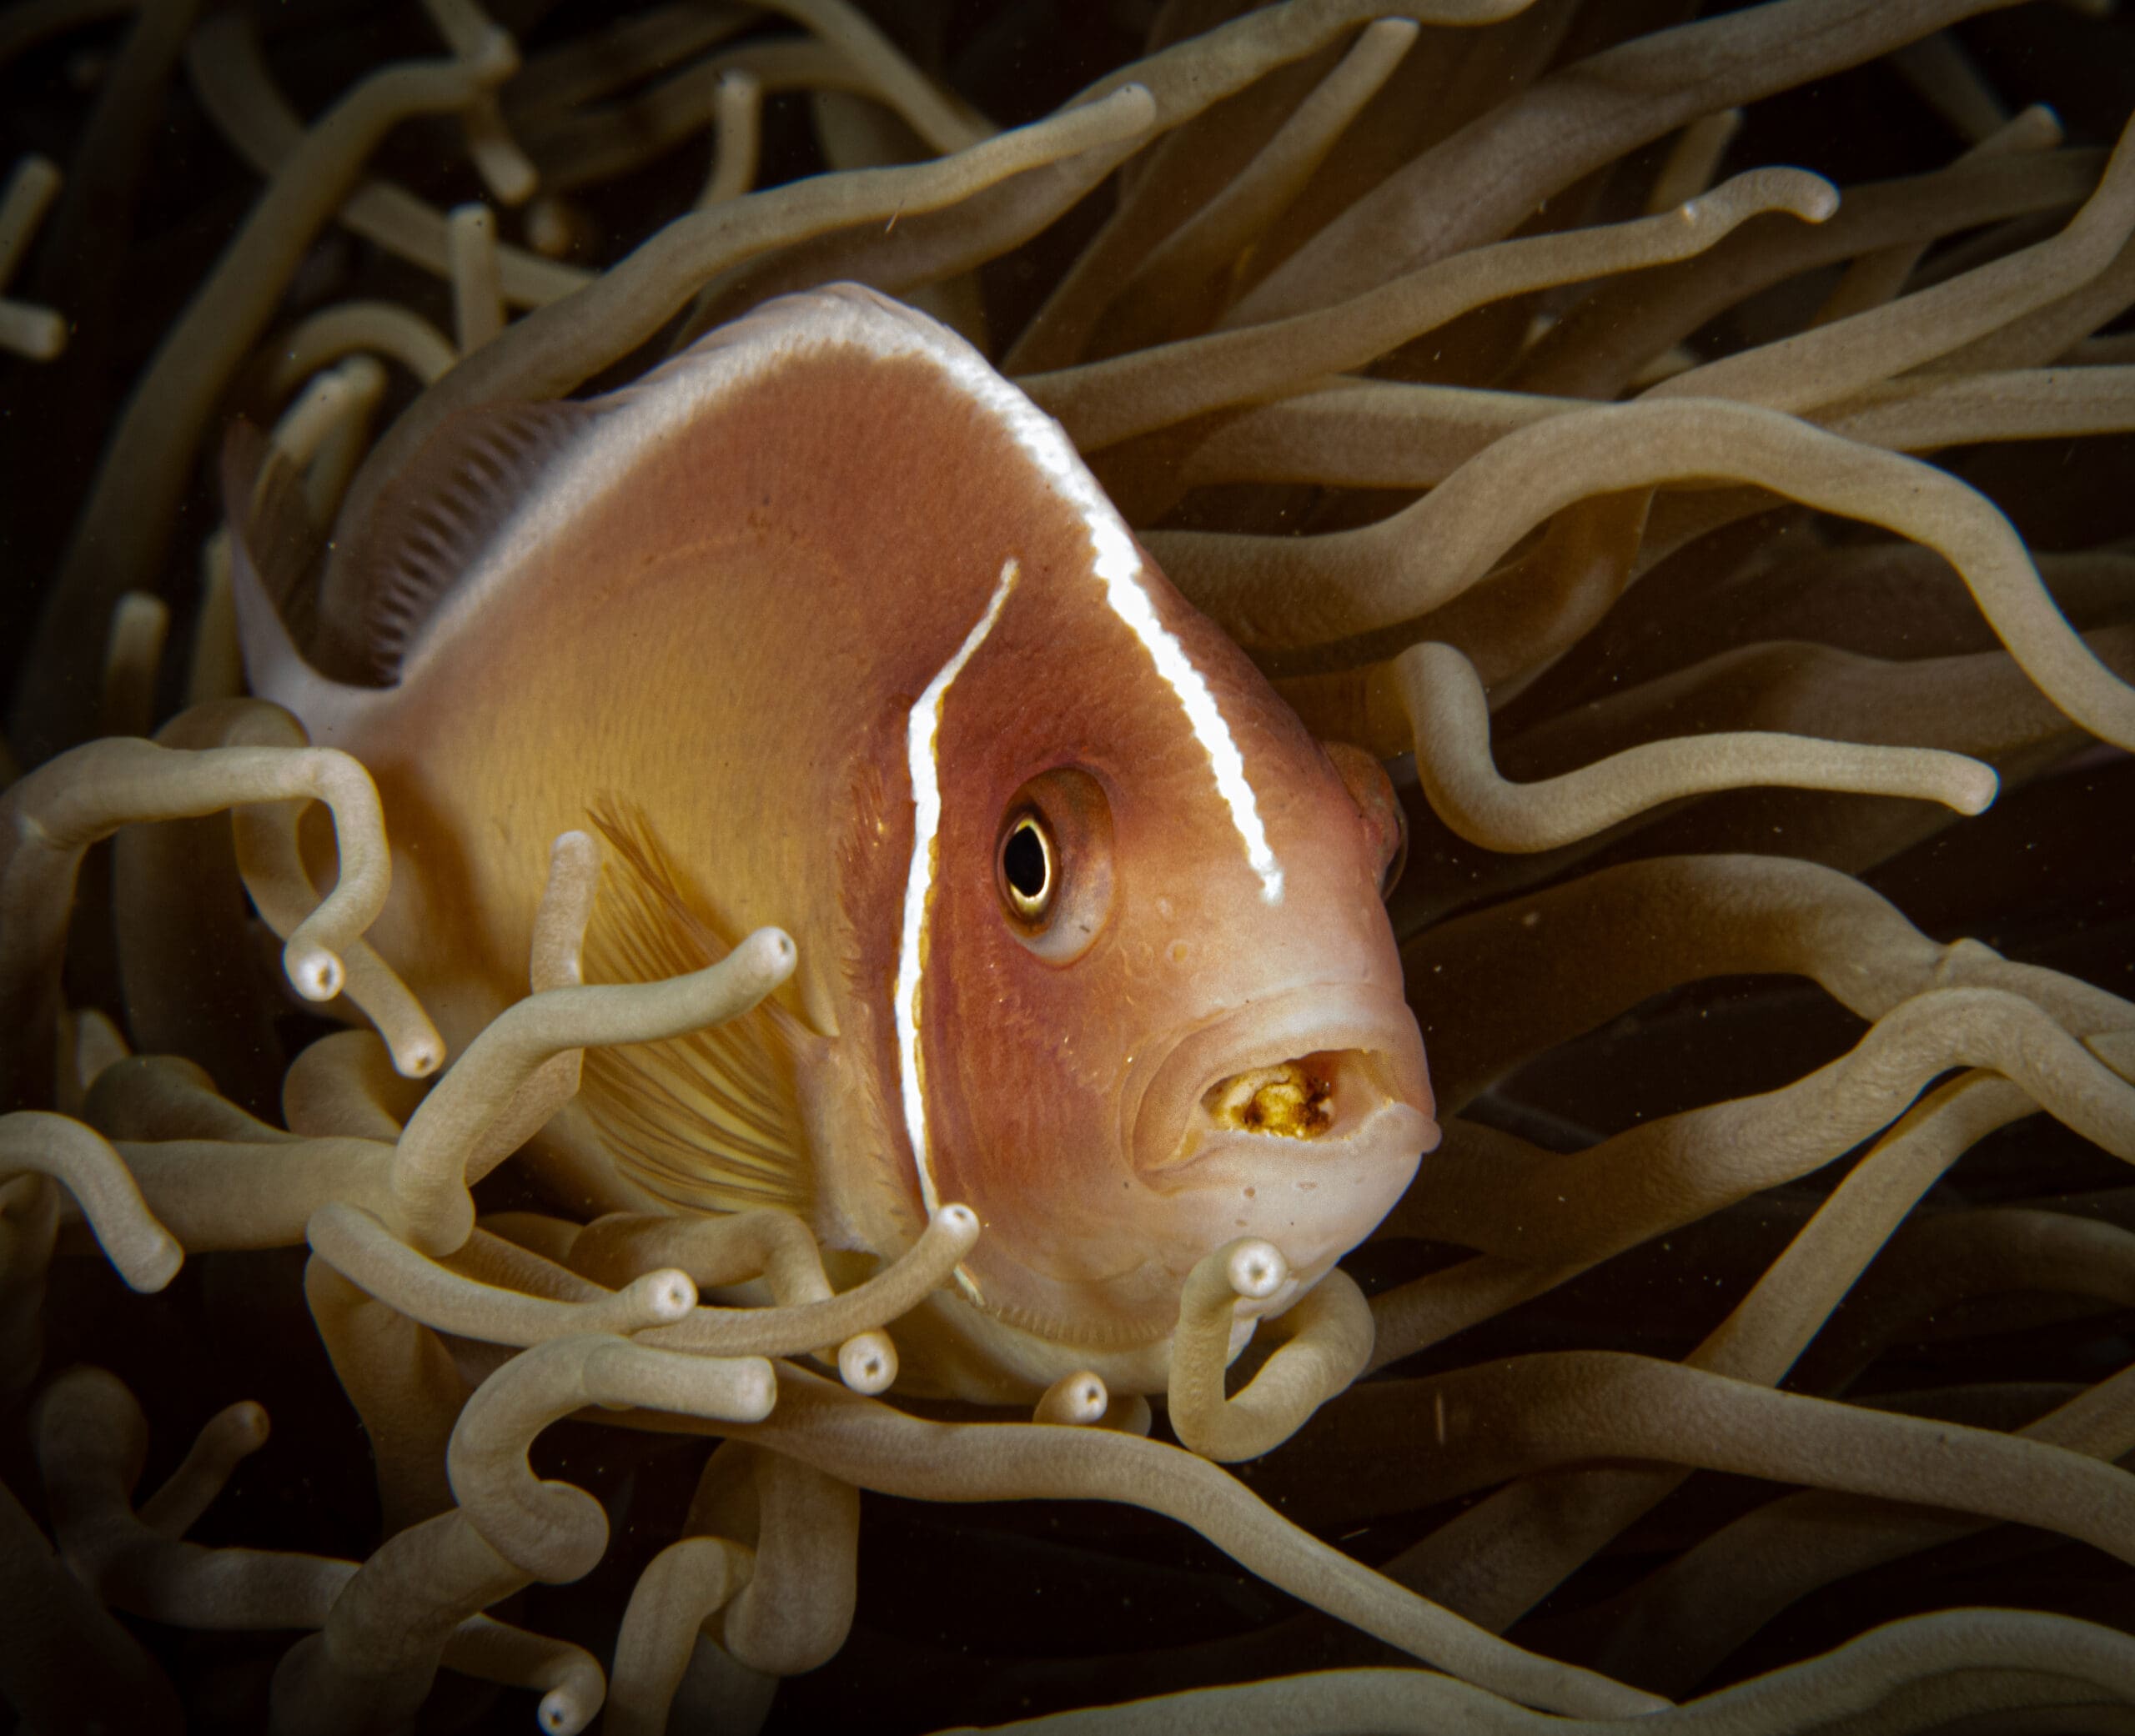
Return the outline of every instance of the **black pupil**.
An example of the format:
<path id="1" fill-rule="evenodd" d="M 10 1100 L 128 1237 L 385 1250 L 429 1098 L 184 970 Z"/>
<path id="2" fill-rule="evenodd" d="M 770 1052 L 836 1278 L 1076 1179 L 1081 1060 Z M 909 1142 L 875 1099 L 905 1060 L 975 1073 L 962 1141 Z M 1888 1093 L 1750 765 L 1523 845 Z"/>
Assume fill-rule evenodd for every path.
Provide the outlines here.
<path id="1" fill-rule="evenodd" d="M 1002 868 L 1008 884 L 1023 900 L 1034 901 L 1042 896 L 1046 889 L 1047 875 L 1047 855 L 1035 825 L 1025 820 L 1012 830 L 1002 850 Z"/>

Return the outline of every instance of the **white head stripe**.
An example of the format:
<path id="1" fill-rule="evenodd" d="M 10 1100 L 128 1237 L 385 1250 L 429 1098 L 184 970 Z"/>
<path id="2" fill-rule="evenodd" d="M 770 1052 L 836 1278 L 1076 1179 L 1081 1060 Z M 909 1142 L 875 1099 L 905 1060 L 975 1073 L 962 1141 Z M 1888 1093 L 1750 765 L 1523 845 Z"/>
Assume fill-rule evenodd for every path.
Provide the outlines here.
<path id="1" fill-rule="evenodd" d="M 894 1009 L 904 1116 L 926 1209 L 930 1219 L 940 1208 L 940 1200 L 931 1168 L 920 1048 L 919 998 L 942 807 L 937 748 L 941 709 L 947 690 L 992 629 L 1017 575 L 1017 563 L 1012 558 L 1005 564 L 985 613 L 915 702 L 907 722 L 907 754 L 914 806 L 914 839 L 904 901 Z"/>

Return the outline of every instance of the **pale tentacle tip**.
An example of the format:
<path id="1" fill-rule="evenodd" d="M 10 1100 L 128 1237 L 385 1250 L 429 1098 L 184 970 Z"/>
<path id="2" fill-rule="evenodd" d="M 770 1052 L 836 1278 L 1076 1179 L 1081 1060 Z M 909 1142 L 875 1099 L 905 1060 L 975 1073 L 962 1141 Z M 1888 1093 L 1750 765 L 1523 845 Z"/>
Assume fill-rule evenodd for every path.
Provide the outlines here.
<path id="1" fill-rule="evenodd" d="M 1227 1278 L 1238 1296 L 1251 1300 L 1264 1300 L 1273 1295 L 1289 1277 L 1287 1260 L 1273 1244 L 1255 1238 L 1242 1242 L 1233 1252 L 1227 1264 Z"/>
<path id="2" fill-rule="evenodd" d="M 1118 104 L 1122 110 L 1131 113 L 1136 120 L 1135 133 L 1144 132 L 1154 126 L 1159 117 L 1159 105 L 1150 87 L 1138 81 L 1128 83 L 1118 88 L 1107 100 Z"/>
<path id="3" fill-rule="evenodd" d="M 1088 1427 L 1103 1421 L 1109 1407 L 1110 1393 L 1101 1376 L 1085 1369 L 1062 1377 L 1039 1400 L 1032 1421 L 1064 1426 Z"/>
<path id="4" fill-rule="evenodd" d="M 581 829 L 570 829 L 557 834 L 551 843 L 550 857 L 552 863 L 599 857 L 600 845 L 592 835 Z"/>
<path id="5" fill-rule="evenodd" d="M 423 1078 L 431 1076 L 441 1066 L 445 1054 L 442 1040 L 433 1030 L 417 1036 L 389 1045 L 394 1069 L 402 1077 Z"/>
<path id="6" fill-rule="evenodd" d="M 1836 185 L 1821 177 L 1806 173 L 1800 178 L 1802 183 L 1799 194 L 1788 201 L 1789 208 L 1802 220 L 1813 223 L 1821 223 L 1835 215 L 1841 207 L 1842 197 Z"/>
<path id="7" fill-rule="evenodd" d="M 2062 143 L 2065 137 L 2064 124 L 2057 110 L 2052 104 L 2034 102 L 2013 118 L 2010 126 L 2020 128 L 2038 148 L 2051 148 Z"/>
<path id="8" fill-rule="evenodd" d="M 781 981 L 791 972 L 797 962 L 797 946 L 789 934 L 774 926 L 756 931 L 743 945 L 754 951 L 763 969 L 776 974 Z"/>
<path id="9" fill-rule="evenodd" d="M 769 1360 L 760 1356 L 737 1359 L 733 1366 L 732 1402 L 726 1411 L 727 1420 L 742 1422 L 762 1421 L 770 1415 L 776 1402 L 777 1377 Z"/>
<path id="10" fill-rule="evenodd" d="M 653 1322 L 665 1324 L 686 1318 L 696 1307 L 700 1295 L 695 1282 L 686 1272 L 676 1268 L 666 1268 L 644 1275 L 630 1286 Z"/>
<path id="11" fill-rule="evenodd" d="M 150 1294 L 160 1292 L 170 1282 L 183 1265 L 185 1252 L 181 1243 L 167 1232 L 159 1229 L 154 1240 L 148 1243 L 138 1257 L 130 1262 L 123 1275 L 128 1286 L 138 1293 Z"/>
<path id="12" fill-rule="evenodd" d="M 852 1336 L 839 1347 L 836 1360 L 841 1378 L 848 1389 L 865 1396 L 876 1396 L 887 1390 L 894 1382 L 899 1371 L 899 1359 L 894 1345 L 885 1332 L 871 1329 Z"/>
<path id="13" fill-rule="evenodd" d="M 361 403 L 374 404 L 389 383 L 389 377 L 384 365 L 372 356 L 359 354 L 344 360 L 335 371 L 345 396 Z"/>
<path id="14" fill-rule="evenodd" d="M 1806 223 L 1822 223 L 1840 208 L 1841 195 L 1834 183 L 1804 169 L 1749 170 L 1677 206 L 1677 216 L 1693 224 L 1711 214 L 1733 223 L 1764 212 L 1785 212 Z"/>
<path id="15" fill-rule="evenodd" d="M 292 984 L 303 998 L 314 1002 L 325 1002 L 341 994 L 345 982 L 345 968 L 339 955 L 318 943 L 292 939 L 284 950 L 284 969 Z"/>
<path id="16" fill-rule="evenodd" d="M 542 1697 L 536 1712 L 540 1728 L 550 1736 L 577 1736 L 589 1726 L 600 1708 L 598 1700 L 590 1703 L 567 1687 L 552 1688 Z"/>
<path id="17" fill-rule="evenodd" d="M 942 1206 L 933 1220 L 945 1232 L 969 1242 L 975 1242 L 980 1232 L 980 1221 L 976 1212 L 967 1206 L 953 1203 Z"/>
<path id="18" fill-rule="evenodd" d="M 260 1449 L 269 1437 L 272 1425 L 266 1408 L 256 1401 L 247 1400 L 235 1402 L 221 1413 L 236 1438 L 232 1443 L 235 1450 L 248 1455 Z"/>
<path id="19" fill-rule="evenodd" d="M 1980 815 L 1993 804 L 1998 795 L 1999 775 L 1992 767 L 1982 762 L 1970 762 L 1948 799 L 1948 805 L 1967 816 Z"/>
<path id="20" fill-rule="evenodd" d="M 515 40 L 508 31 L 493 23 L 484 29 L 463 62 L 477 79 L 484 83 L 501 83 L 518 70 L 520 58 Z"/>

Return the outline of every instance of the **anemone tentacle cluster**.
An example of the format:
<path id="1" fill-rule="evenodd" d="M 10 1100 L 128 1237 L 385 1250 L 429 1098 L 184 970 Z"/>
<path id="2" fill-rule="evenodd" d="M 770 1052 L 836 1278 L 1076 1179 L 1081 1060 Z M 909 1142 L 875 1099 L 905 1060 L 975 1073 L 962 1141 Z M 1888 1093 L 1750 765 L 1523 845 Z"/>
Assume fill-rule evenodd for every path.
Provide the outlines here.
<path id="1" fill-rule="evenodd" d="M 0 776 L 0 1693 L 28 1729 L 739 1728 L 1381 1729 L 2135 1730 L 2135 528 L 2125 472 L 2135 397 L 2135 35 L 2098 9 L 1969 0 L 1273 0 L 1042 8 L 702 0 L 619 9 L 510 1 L 203 11 L 185 0 L 28 0 L 0 14 L 2 470 L 23 643 Z M 955 1278 L 982 1226 L 950 1201 L 900 1258 L 862 1266 L 781 1210 L 583 1218 L 515 1161 L 611 1047 L 685 1037 L 747 1015 L 795 970 L 795 941 L 763 928 L 710 968 L 629 984 L 587 980 L 604 849 L 576 830 L 555 839 L 522 999 L 457 1053 L 366 932 L 384 907 L 393 849 L 369 770 L 243 690 L 228 530 L 201 479 L 234 414 L 270 429 L 325 547 L 299 623 L 329 654 L 351 618 L 350 571 L 379 501 L 449 418 L 627 380 L 773 295 L 847 279 L 904 299 L 953 328 L 1059 424 L 1150 553 L 1320 735 L 1389 761 L 1406 817 L 1407 869 L 1389 898 L 1445 1135 L 1375 1236 L 1235 1357 L 1237 1310 L 1290 1282 L 1281 1247 L 1246 1237 L 1193 1268 L 1157 1405 L 1074 1372 L 1024 1411 L 917 1400 L 899 1390 L 898 1322 Z"/>

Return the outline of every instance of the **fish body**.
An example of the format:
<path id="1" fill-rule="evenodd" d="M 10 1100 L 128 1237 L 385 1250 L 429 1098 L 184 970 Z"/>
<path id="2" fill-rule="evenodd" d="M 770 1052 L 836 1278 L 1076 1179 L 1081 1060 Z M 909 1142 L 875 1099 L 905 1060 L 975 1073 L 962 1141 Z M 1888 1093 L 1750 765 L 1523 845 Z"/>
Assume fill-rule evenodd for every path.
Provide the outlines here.
<path id="1" fill-rule="evenodd" d="M 1389 840 L 1377 767 L 1322 750 L 1244 657 L 1162 578 L 1052 422 L 951 333 L 870 291 L 844 286 L 771 303 L 606 399 L 475 415 L 441 432 L 383 504 L 359 554 L 379 688 L 327 680 L 297 657 L 249 576 L 243 616 L 254 686 L 372 770 L 394 844 L 393 896 L 370 939 L 420 996 L 455 1052 L 527 988 L 528 941 L 555 835 L 595 829 L 610 845 L 586 963 L 589 980 L 644 980 L 708 963 L 744 933 L 776 923 L 799 943 L 796 976 L 759 1016 L 704 1036 L 590 1055 L 581 1094 L 536 1141 L 549 1182 L 575 1212 L 794 1208 L 828 1247 L 887 1259 L 912 1243 L 936 1203 L 967 1203 L 984 1226 L 959 1285 L 896 1329 L 910 1384 L 976 1398 L 1018 1397 L 1080 1367 L 1126 1390 L 1160 1390 L 1183 1277 L 1205 1252 L 1242 1235 L 1265 1236 L 1289 1258 L 1293 1283 L 1248 1314 L 1284 1307 L 1384 1215 L 1434 1136 L 1424 1056 L 1378 890 Z"/>

